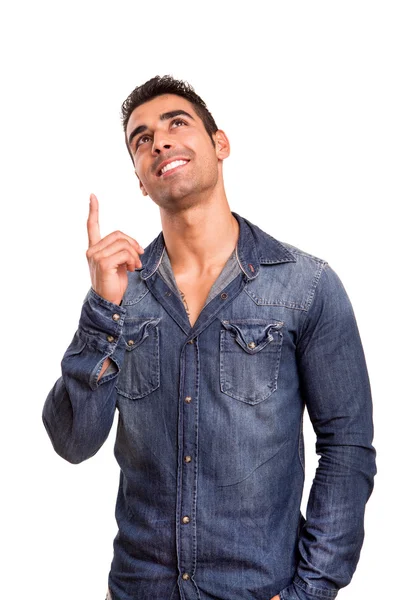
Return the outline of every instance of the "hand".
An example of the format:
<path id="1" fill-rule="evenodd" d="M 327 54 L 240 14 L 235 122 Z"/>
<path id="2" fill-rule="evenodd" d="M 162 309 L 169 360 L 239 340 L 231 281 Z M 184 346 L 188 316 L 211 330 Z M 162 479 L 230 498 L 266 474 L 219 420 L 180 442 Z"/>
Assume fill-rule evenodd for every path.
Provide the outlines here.
<path id="1" fill-rule="evenodd" d="M 280 599 L 279 595 L 275 595 L 272 599 L 271 597 L 271 600 L 280 600 Z"/>
<path id="2" fill-rule="evenodd" d="M 96 293 L 107 300 L 118 305 L 121 301 L 128 285 L 128 271 L 133 271 L 142 265 L 139 254 L 145 252 L 136 240 L 119 231 L 114 232 L 101 239 L 99 225 L 99 210 L 97 197 L 91 193 L 90 204 L 87 226 L 89 245 L 86 255 L 88 261 L 92 286 Z"/>

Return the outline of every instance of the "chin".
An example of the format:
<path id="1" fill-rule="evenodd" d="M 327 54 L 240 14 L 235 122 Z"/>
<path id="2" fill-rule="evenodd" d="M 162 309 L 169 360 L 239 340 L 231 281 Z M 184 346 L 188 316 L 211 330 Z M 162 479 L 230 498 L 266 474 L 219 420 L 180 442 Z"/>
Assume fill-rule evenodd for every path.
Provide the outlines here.
<path id="1" fill-rule="evenodd" d="M 151 198 L 160 208 L 183 207 L 187 207 L 192 206 L 196 204 L 196 196 L 199 192 L 192 187 L 184 189 L 182 187 L 178 190 L 169 190 L 168 193 L 160 194 L 148 194 Z"/>

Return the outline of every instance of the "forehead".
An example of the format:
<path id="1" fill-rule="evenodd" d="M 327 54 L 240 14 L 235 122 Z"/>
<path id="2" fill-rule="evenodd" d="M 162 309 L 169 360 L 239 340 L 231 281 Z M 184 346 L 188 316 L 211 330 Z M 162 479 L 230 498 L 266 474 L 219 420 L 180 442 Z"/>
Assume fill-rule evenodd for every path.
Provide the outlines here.
<path id="1" fill-rule="evenodd" d="M 145 125 L 150 127 L 152 123 L 159 121 L 161 114 L 174 110 L 183 109 L 194 117 L 196 121 L 197 116 L 191 103 L 183 97 L 173 94 L 163 94 L 163 95 L 156 97 L 149 101 L 142 104 L 132 111 L 127 124 L 126 133 L 128 138 L 130 133 L 136 126 Z"/>

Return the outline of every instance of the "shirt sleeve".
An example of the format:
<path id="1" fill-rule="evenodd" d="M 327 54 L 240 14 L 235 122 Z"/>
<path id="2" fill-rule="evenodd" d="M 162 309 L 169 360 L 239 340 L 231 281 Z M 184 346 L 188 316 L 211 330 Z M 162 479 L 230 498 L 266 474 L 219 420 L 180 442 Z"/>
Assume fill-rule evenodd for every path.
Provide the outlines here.
<path id="1" fill-rule="evenodd" d="M 94 455 L 105 441 L 112 426 L 116 404 L 115 382 L 123 362 L 125 351 L 125 344 L 122 334 L 122 330 L 126 309 L 107 301 L 91 289 L 88 293 L 83 304 L 78 329 L 65 353 L 61 363 L 62 375 L 57 381 L 47 397 L 42 414 L 43 422 L 56 452 L 71 463 L 79 463 Z M 102 377 L 98 378 L 103 364 L 108 356 L 112 361 Z"/>
<path id="2" fill-rule="evenodd" d="M 316 451 L 320 458 L 308 500 L 306 520 L 300 535 L 298 569 L 292 584 L 281 593 L 281 600 L 309 600 L 317 598 L 335 598 L 339 589 L 349 583 L 356 568 L 364 536 L 364 518 L 365 506 L 373 488 L 373 479 L 376 472 L 375 451 L 372 445 L 373 433 L 371 392 L 364 354 L 352 306 L 340 280 L 333 270 L 325 263 L 316 289 L 314 299 L 305 319 L 297 347 L 302 392 L 316 436 Z"/>

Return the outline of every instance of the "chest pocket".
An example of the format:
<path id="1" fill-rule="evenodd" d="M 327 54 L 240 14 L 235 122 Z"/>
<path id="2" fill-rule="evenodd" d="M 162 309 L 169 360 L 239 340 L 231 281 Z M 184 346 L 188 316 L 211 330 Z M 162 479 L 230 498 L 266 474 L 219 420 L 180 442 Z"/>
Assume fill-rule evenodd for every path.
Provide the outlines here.
<path id="1" fill-rule="evenodd" d="M 220 333 L 220 384 L 222 392 L 238 400 L 254 405 L 259 403 L 268 398 L 277 388 L 278 376 L 283 336 L 281 329 L 284 325 L 283 321 L 254 319 L 245 319 L 241 320 L 226 320 L 222 321 L 223 328 Z"/>
<path id="2" fill-rule="evenodd" d="M 157 389 L 160 384 L 159 330 L 157 326 L 161 318 L 137 318 L 130 320 L 125 320 L 123 328 L 123 336 L 126 349 L 124 363 L 118 378 L 116 388 L 119 394 L 134 400 L 144 397 Z"/>

